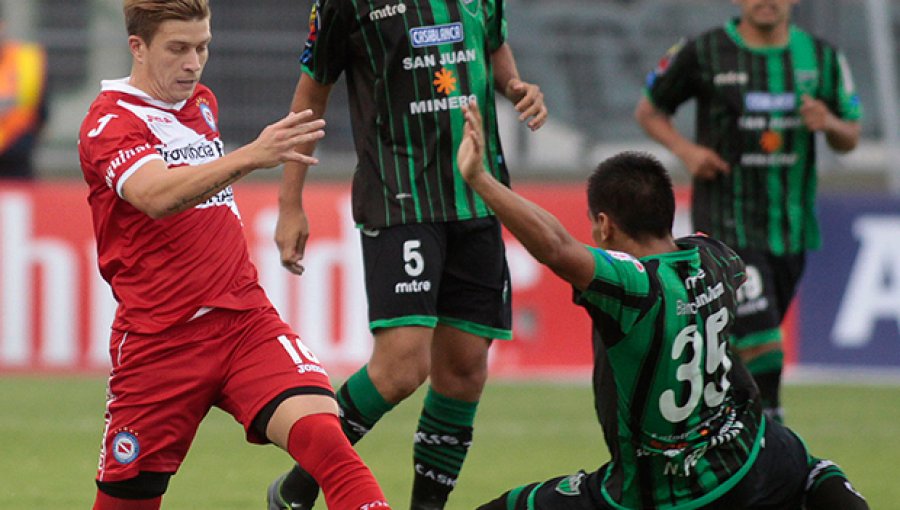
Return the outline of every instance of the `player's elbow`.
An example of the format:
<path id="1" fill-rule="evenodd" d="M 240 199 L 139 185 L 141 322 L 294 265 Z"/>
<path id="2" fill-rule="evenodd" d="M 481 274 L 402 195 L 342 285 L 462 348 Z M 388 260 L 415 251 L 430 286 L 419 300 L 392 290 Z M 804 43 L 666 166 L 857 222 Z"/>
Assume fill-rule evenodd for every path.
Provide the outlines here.
<path id="1" fill-rule="evenodd" d="M 652 122 L 660 116 L 660 112 L 645 98 L 641 98 L 635 108 L 633 113 L 634 121 L 646 131 L 648 131 Z"/>
<path id="2" fill-rule="evenodd" d="M 125 198 L 131 205 L 154 220 L 158 220 L 176 213 L 178 210 L 177 204 L 172 200 L 164 195 L 151 192 L 133 192 L 126 195 Z"/>
<path id="3" fill-rule="evenodd" d="M 836 152 L 844 154 L 853 150 L 857 147 L 860 138 L 861 130 L 859 123 L 854 122 L 848 124 L 840 129 L 836 129 L 832 132 L 826 135 L 826 140 L 830 148 Z"/>
<path id="4" fill-rule="evenodd" d="M 854 150 L 858 145 L 859 140 L 858 136 L 856 137 L 849 137 L 832 141 L 829 142 L 829 147 L 836 152 L 842 154 L 848 153 Z"/>

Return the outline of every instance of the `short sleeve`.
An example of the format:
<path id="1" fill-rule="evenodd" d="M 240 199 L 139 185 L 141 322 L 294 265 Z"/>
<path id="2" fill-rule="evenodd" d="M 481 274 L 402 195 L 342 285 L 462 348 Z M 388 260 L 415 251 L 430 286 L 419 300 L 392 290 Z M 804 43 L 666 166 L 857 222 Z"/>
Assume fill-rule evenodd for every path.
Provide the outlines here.
<path id="1" fill-rule="evenodd" d="M 630 255 L 620 252 L 603 250 L 599 248 L 587 247 L 594 257 L 595 263 L 594 279 L 584 291 L 575 293 L 575 302 L 588 310 L 592 317 L 608 324 L 616 324 L 616 328 L 625 333 L 641 318 L 651 304 L 653 290 L 650 284 L 650 278 L 644 263 Z"/>
<path id="2" fill-rule="evenodd" d="M 838 84 L 837 113 L 840 118 L 846 121 L 856 121 L 861 119 L 862 115 L 862 107 L 858 93 L 855 88 L 855 84 L 850 67 L 846 58 L 842 53 L 837 53 L 838 67 Z"/>
<path id="3" fill-rule="evenodd" d="M 484 9 L 486 22 L 486 31 L 488 39 L 488 47 L 491 52 L 495 51 L 503 45 L 507 39 L 508 33 L 507 22 L 505 16 L 505 0 L 486 0 Z"/>
<path id="4" fill-rule="evenodd" d="M 645 95 L 656 108 L 669 114 L 674 114 L 680 105 L 697 94 L 700 89 L 700 73 L 695 42 L 682 40 L 672 46 L 660 60 L 657 65 L 647 76 L 645 86 Z"/>
<path id="5" fill-rule="evenodd" d="M 353 19 L 351 13 L 343 11 L 349 8 L 344 0 L 316 0 L 311 11 L 309 21 L 309 34 L 301 58 L 302 70 L 318 82 L 328 84 L 335 83 L 347 65 L 348 59 L 350 34 L 352 30 L 349 20 Z"/>
<path id="6" fill-rule="evenodd" d="M 80 148 L 84 167 L 96 173 L 93 178 L 101 180 L 120 197 L 122 197 L 122 185 L 141 166 L 151 160 L 163 160 L 152 144 L 152 137 L 144 126 L 135 120 L 129 112 L 122 110 L 108 112 L 100 111 L 92 112 L 90 117 L 86 119 L 80 139 Z"/>

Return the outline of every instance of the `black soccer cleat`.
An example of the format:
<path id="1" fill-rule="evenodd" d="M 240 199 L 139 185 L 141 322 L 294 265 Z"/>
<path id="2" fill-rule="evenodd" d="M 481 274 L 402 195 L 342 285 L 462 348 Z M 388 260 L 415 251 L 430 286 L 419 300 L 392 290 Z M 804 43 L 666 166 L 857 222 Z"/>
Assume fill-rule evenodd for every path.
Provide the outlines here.
<path id="1" fill-rule="evenodd" d="M 289 500 L 284 497 L 282 489 L 285 481 L 292 471 L 288 471 L 277 478 L 269 485 L 267 492 L 267 510 L 310 510 L 313 508 L 318 491 L 318 487 L 314 480 L 311 476 L 303 472 L 309 479 L 311 483 L 306 492 L 311 493 L 311 496 L 294 500 Z"/>

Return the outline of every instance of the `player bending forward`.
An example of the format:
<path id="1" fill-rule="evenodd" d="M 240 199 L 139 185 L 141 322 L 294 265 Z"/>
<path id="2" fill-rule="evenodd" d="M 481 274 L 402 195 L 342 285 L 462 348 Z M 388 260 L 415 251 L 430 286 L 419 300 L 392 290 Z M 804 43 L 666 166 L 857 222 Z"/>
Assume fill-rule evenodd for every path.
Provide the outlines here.
<path id="1" fill-rule="evenodd" d="M 218 104 L 211 91 L 199 83 L 211 40 L 208 0 L 124 0 L 124 11 L 133 63 L 130 77 L 104 82 L 81 127 L 79 152 L 93 217 L 100 271 L 119 302 L 110 340 L 111 370 L 94 510 L 158 510 L 171 475 L 177 471 L 202 420 L 212 406 L 221 407 L 243 425 L 250 442 L 277 444 L 318 481 L 330 509 L 348 510 L 389 508 L 374 477 L 352 448 L 341 430 L 334 394 L 324 369 L 272 306 L 258 282 L 248 251 L 230 184 L 255 169 L 272 167 L 291 159 L 313 164 L 316 160 L 294 152 L 295 145 L 323 137 L 324 121 L 312 119 L 311 112 L 294 113 L 264 129 L 255 141 L 225 156 L 218 128 Z"/>

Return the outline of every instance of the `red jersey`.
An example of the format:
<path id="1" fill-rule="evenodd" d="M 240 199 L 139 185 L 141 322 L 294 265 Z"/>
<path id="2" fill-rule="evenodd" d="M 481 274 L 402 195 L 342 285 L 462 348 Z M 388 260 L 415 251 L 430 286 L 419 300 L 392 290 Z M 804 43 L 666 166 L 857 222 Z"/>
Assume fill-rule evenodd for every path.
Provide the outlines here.
<path id="1" fill-rule="evenodd" d="M 79 152 L 82 171 L 89 188 L 88 201 L 91 207 L 101 275 L 111 286 L 118 305 L 113 329 L 143 333 L 154 333 L 190 319 L 204 306 L 240 310 L 271 306 L 258 281 L 256 269 L 250 260 L 239 214 L 230 185 L 203 203 L 177 214 L 154 220 L 122 198 L 123 183 L 142 165 L 152 160 L 163 160 L 168 166 L 199 165 L 221 157 L 225 153 L 217 125 L 218 108 L 216 98 L 208 88 L 199 84 L 191 98 L 176 104 L 164 103 L 129 85 L 127 79 L 102 82 L 102 90 L 91 106 L 80 130 Z"/>

